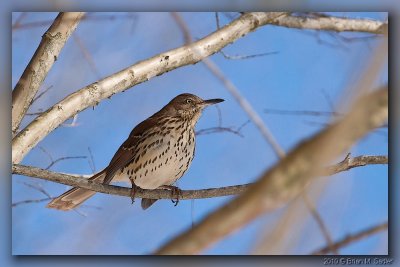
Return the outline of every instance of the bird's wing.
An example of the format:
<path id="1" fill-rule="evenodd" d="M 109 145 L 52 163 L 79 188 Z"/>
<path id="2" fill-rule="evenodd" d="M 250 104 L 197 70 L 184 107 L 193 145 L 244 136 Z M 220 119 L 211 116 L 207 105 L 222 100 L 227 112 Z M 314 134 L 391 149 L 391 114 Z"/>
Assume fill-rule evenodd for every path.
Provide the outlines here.
<path id="1" fill-rule="evenodd" d="M 136 155 L 136 148 L 142 138 L 144 134 L 149 128 L 153 127 L 156 122 L 157 124 L 157 118 L 152 116 L 139 124 L 132 130 L 129 136 L 125 142 L 121 145 L 113 157 L 108 166 L 106 171 L 106 175 L 103 182 L 105 184 L 109 184 L 118 170 L 119 170 L 130 164 Z"/>

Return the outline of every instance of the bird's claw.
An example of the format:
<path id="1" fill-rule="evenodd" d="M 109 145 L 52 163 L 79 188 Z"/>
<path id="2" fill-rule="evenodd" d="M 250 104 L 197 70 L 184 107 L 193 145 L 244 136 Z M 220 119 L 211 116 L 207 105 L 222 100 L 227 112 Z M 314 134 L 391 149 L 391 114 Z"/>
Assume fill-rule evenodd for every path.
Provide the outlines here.
<path id="1" fill-rule="evenodd" d="M 132 205 L 135 201 L 135 196 L 137 192 L 139 187 L 132 183 L 132 189 L 131 187 L 130 197 L 132 202 L 131 203 Z"/>
<path id="2" fill-rule="evenodd" d="M 177 206 L 182 195 L 182 190 L 179 188 L 175 186 L 169 185 L 163 185 L 165 186 L 161 186 L 160 189 L 166 189 L 171 191 L 171 200 L 175 205 L 173 206 Z M 175 198 L 176 200 L 173 199 Z"/>
<path id="3" fill-rule="evenodd" d="M 182 195 L 182 193 L 181 189 L 178 189 L 180 188 L 174 186 L 171 190 L 171 199 L 172 203 L 174 203 L 174 206 L 177 206 Z M 174 201 L 173 196 L 174 198 L 174 195 L 176 200 Z"/>

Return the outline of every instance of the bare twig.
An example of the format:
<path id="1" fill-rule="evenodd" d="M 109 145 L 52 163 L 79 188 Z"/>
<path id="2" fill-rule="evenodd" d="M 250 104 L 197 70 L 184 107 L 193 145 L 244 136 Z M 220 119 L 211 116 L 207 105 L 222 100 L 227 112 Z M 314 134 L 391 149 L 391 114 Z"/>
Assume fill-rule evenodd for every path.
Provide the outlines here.
<path id="1" fill-rule="evenodd" d="M 89 165 L 92 171 L 92 173 L 95 173 L 96 171 L 96 167 L 94 162 L 94 158 L 91 150 L 89 146 L 88 149 L 88 151 L 90 156 L 88 161 L 89 163 Z"/>
<path id="2" fill-rule="evenodd" d="M 101 75 L 95 63 L 91 54 L 81 39 L 77 33 L 74 33 L 72 36 L 74 40 L 78 45 L 79 49 L 80 49 L 85 59 L 88 63 L 90 68 L 97 79 L 101 79 Z"/>
<path id="3" fill-rule="evenodd" d="M 40 44 L 32 58 L 15 87 L 12 93 L 12 132 L 14 137 L 25 114 L 31 104 L 33 99 L 46 76 L 48 72 L 56 60 L 61 50 L 71 34 L 75 29 L 84 13 L 82 12 L 61 12 L 54 21 L 53 23 L 43 36 Z"/>
<path id="4" fill-rule="evenodd" d="M 52 200 L 53 198 L 42 186 L 40 183 L 32 184 L 26 182 L 22 182 L 22 184 L 26 186 L 34 189 L 38 191 L 46 196 L 46 198 L 38 199 L 32 199 L 20 201 L 12 203 L 12 207 L 15 207 L 22 204 L 37 203 Z"/>
<path id="5" fill-rule="evenodd" d="M 229 55 L 225 53 L 225 52 L 221 50 L 220 52 L 223 56 L 225 58 L 231 60 L 239 60 L 250 59 L 258 57 L 260 57 L 277 54 L 279 53 L 278 51 L 268 52 L 258 54 L 248 55 Z"/>
<path id="6" fill-rule="evenodd" d="M 44 90 L 44 91 L 40 93 L 32 100 L 32 104 L 40 98 L 52 88 L 53 88 L 53 85 L 49 86 Z"/>
<path id="7" fill-rule="evenodd" d="M 55 198 L 49 197 L 48 198 L 36 199 L 32 199 L 19 201 L 12 203 L 12 205 L 10 206 L 14 207 L 24 204 L 37 203 L 46 202 L 51 200 Z"/>
<path id="8" fill-rule="evenodd" d="M 24 182 L 22 183 L 26 186 L 34 189 L 45 195 L 46 197 L 51 198 L 51 195 L 45 190 L 44 189 L 39 183 L 35 184 L 32 184 Z"/>
<path id="9" fill-rule="evenodd" d="M 312 116 L 329 116 L 327 117 L 334 116 L 342 116 L 343 114 L 335 112 L 336 111 L 325 111 L 305 110 L 292 110 L 274 109 L 264 109 L 264 112 L 268 114 L 285 115 L 292 115 L 299 116 L 297 115 Z"/>
<path id="10" fill-rule="evenodd" d="M 271 13 L 253 12 L 255 13 L 247 13 L 229 24 L 223 28 L 189 45 L 183 46 L 160 54 L 146 60 L 140 62 L 85 87 L 70 95 L 49 109 L 39 116 L 33 121 L 13 139 L 12 146 L 12 163 L 19 163 L 27 153 L 43 138 L 66 120 L 72 117 L 79 112 L 91 106 L 94 106 L 104 99 L 111 97 L 115 93 L 120 92 L 146 81 L 154 77 L 183 66 L 195 63 L 217 52 L 227 45 L 233 42 L 260 27 L 267 24 L 282 13 L 269 12 Z"/>
<path id="11" fill-rule="evenodd" d="M 356 141 L 372 129 L 380 125 L 386 121 L 388 114 L 388 91 L 386 86 L 358 100 L 349 113 L 337 122 L 326 128 L 312 138 L 302 143 L 276 165 L 264 173 L 260 179 L 247 190 L 236 198 L 209 215 L 191 229 L 175 238 L 159 249 L 155 254 L 171 254 L 175 255 L 186 254 L 196 254 L 225 236 L 241 227 L 262 214 L 281 206 L 288 201 L 299 195 L 313 178 L 321 174 L 322 166 L 348 149 Z M 353 126 L 357 123 L 357 127 Z"/>
<path id="12" fill-rule="evenodd" d="M 276 51 L 271 52 L 267 52 L 258 54 L 250 55 L 234 55 L 234 56 L 226 54 L 222 49 L 220 52 L 223 56 L 224 58 L 232 60 L 237 60 L 248 59 L 265 56 L 280 53 Z M 181 28 L 185 35 L 186 36 L 190 36 L 190 34 L 188 29 L 186 25 L 183 21 L 182 18 L 179 17 L 180 22 L 178 24 Z M 216 23 L 218 31 L 220 29 L 220 25 L 218 12 L 215 12 Z M 185 40 L 191 40 L 191 36 L 190 38 L 186 38 L 185 36 Z M 182 26 L 179 24 L 183 24 Z"/>
<path id="13" fill-rule="evenodd" d="M 43 152 L 48 156 L 50 160 L 50 164 L 44 169 L 47 170 L 48 170 L 57 163 L 64 160 L 75 159 L 85 159 L 88 157 L 84 156 L 71 156 L 61 157 L 54 160 L 51 154 L 44 148 L 40 146 L 39 145 L 39 149 Z"/>
<path id="14" fill-rule="evenodd" d="M 327 111 L 307 110 L 293 110 L 277 109 L 267 108 L 269 109 L 264 109 L 264 112 L 268 114 L 285 115 L 292 115 L 296 116 L 300 115 L 309 116 L 325 116 L 329 117 L 334 116 L 343 116 L 343 114 L 333 111 Z"/>
<path id="15" fill-rule="evenodd" d="M 37 116 L 42 114 L 43 112 L 43 110 L 42 112 L 40 108 L 38 112 L 27 113 L 24 115 L 29 116 Z"/>
<path id="16" fill-rule="evenodd" d="M 328 246 L 330 250 L 333 254 L 337 255 L 339 254 L 337 250 L 334 246 L 331 236 L 328 229 L 325 224 L 317 210 L 314 204 L 307 194 L 303 193 L 302 197 L 306 205 L 308 210 L 309 210 L 316 221 L 318 225 L 318 226 L 327 242 Z"/>
<path id="17" fill-rule="evenodd" d="M 360 240 L 371 236 L 372 235 L 388 229 L 388 223 L 386 222 L 381 224 L 368 228 L 357 233 L 348 235 L 342 239 L 334 243 L 333 245 L 335 249 L 338 249 Z M 325 247 L 320 249 L 313 252 L 312 255 L 321 255 L 329 253 L 332 250 L 328 247 Z"/>
<path id="18" fill-rule="evenodd" d="M 242 137 L 243 137 L 239 130 L 236 130 L 232 127 L 210 127 L 212 128 L 207 128 L 196 131 L 196 133 L 195 133 L 197 136 L 202 135 L 204 135 L 216 133 L 228 132 L 239 136 Z"/>

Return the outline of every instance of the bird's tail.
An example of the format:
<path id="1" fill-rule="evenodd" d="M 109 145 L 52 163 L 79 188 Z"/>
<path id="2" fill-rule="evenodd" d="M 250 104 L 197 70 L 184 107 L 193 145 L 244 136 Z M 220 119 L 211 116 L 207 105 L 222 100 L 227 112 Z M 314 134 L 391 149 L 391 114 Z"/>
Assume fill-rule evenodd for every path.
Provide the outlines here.
<path id="1" fill-rule="evenodd" d="M 72 210 L 80 205 L 85 201 L 96 193 L 96 192 L 82 188 L 74 187 L 51 201 L 46 207 L 66 211 Z M 103 182 L 105 175 L 105 168 L 104 170 L 92 176 L 88 180 L 99 182 Z"/>
<path id="2" fill-rule="evenodd" d="M 143 210 L 146 210 L 147 209 L 157 201 L 157 199 L 149 199 L 143 198 L 141 201 L 141 206 Z"/>

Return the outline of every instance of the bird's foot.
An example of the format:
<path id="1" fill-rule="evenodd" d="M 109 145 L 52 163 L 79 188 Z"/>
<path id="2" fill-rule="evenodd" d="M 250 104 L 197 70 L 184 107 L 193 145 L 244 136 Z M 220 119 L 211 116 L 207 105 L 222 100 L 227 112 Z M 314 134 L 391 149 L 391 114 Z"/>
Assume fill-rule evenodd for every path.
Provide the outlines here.
<path id="1" fill-rule="evenodd" d="M 171 191 L 171 200 L 175 205 L 173 206 L 177 206 L 181 197 L 182 197 L 182 190 L 179 188 L 175 186 L 169 185 L 162 185 L 164 186 L 160 186 L 159 189 L 166 189 Z"/>
<path id="2" fill-rule="evenodd" d="M 135 196 L 139 188 L 139 187 L 132 183 L 132 186 L 130 194 L 131 199 L 132 203 L 132 205 L 135 201 Z"/>

